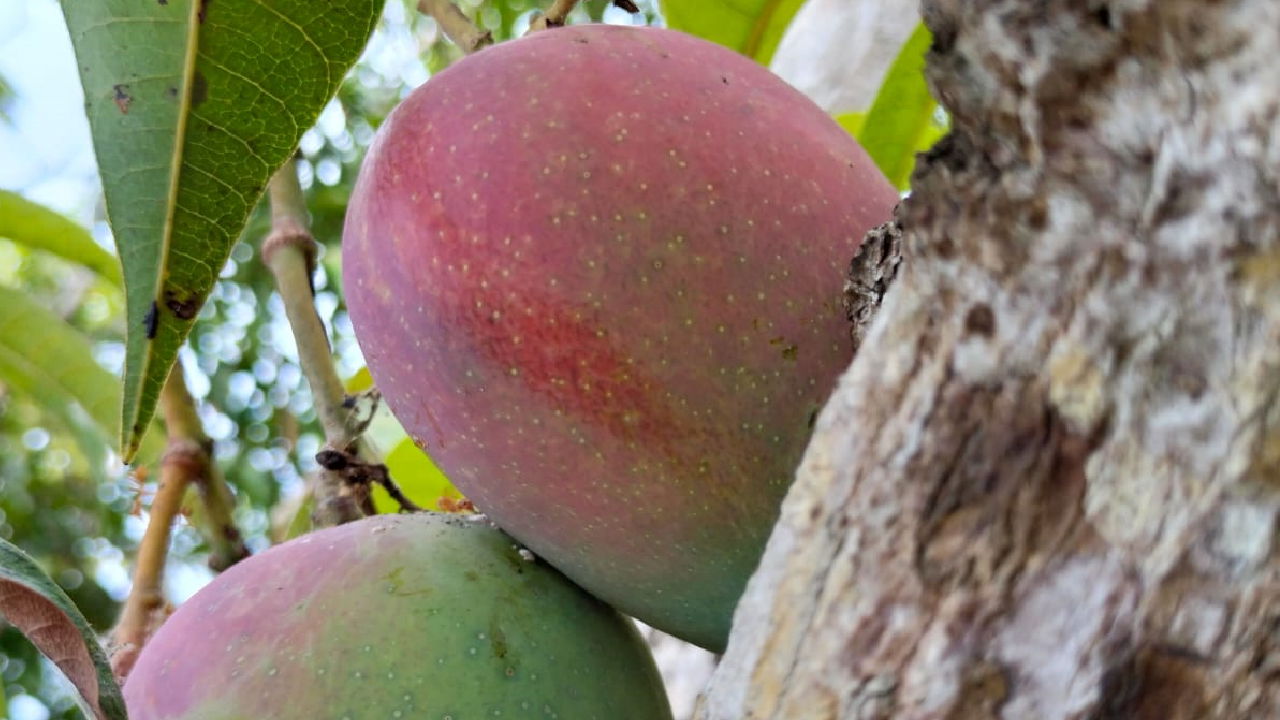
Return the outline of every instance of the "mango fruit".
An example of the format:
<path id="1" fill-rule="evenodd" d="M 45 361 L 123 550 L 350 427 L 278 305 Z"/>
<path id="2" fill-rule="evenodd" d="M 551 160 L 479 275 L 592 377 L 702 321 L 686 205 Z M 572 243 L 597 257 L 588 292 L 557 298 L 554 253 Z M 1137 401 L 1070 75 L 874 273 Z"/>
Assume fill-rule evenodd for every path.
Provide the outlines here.
<path id="1" fill-rule="evenodd" d="M 633 624 L 541 562 L 528 559 L 500 530 L 456 516 L 426 513 L 411 515 L 383 515 L 302 536 L 235 565 L 179 607 L 144 648 L 123 689 L 131 720 L 344 720 L 514 718 L 670 720 L 672 714 L 652 658 Z"/>
<path id="2" fill-rule="evenodd" d="M 663 29 L 586 25 L 539 32 L 471 55 L 433 77 L 399 104 L 376 134 L 350 201 L 343 238 L 343 278 L 354 329 L 373 376 L 394 414 L 462 492 L 513 536 L 595 595 L 656 627 L 716 651 L 723 648 L 737 601 L 760 556 L 819 409 L 853 355 L 840 303 L 843 272 L 867 231 L 890 217 L 899 196 L 854 140 L 810 101 L 754 62 L 711 43 Z"/>

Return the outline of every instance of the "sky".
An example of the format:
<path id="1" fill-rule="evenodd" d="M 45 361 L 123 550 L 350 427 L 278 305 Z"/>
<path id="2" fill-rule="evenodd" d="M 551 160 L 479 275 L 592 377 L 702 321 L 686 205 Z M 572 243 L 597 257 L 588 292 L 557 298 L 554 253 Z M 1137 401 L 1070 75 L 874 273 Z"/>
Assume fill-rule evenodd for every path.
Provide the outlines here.
<path id="1" fill-rule="evenodd" d="M 0 0 L 0 74 L 7 80 L 18 99 L 8 107 L 12 125 L 0 125 L 0 188 L 16 190 L 33 200 L 66 213 L 89 224 L 99 191 L 87 119 L 83 112 L 82 98 L 71 44 L 57 3 L 52 0 Z"/>

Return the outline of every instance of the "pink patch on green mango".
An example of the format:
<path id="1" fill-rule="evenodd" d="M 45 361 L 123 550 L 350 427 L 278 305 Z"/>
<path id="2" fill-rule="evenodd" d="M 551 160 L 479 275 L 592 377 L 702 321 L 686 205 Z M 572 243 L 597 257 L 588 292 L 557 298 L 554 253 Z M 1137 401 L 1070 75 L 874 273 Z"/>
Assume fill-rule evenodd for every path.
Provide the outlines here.
<path id="1" fill-rule="evenodd" d="M 234 566 L 180 607 L 146 646 L 124 689 L 132 720 L 272 720 L 516 717 L 671 719 L 664 692 L 646 647 L 627 621 L 543 564 L 522 559 L 509 537 L 483 523 L 433 514 L 382 516 L 306 535 Z"/>

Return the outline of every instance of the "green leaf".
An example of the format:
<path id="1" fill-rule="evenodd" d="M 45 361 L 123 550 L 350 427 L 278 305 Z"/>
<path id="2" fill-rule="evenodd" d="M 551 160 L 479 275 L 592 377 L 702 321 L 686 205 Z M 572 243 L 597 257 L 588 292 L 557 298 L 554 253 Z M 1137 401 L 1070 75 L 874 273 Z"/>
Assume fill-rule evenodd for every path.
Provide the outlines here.
<path id="1" fill-rule="evenodd" d="M 945 131 L 935 121 L 937 104 L 929 92 L 924 74 L 925 56 L 932 42 L 931 33 L 920 23 L 891 66 L 882 85 L 856 137 L 881 170 L 897 188 L 907 189 L 914 166 L 916 153 L 931 146 Z"/>
<path id="2" fill-rule="evenodd" d="M 291 154 L 361 52 L 379 16 L 384 0 L 271 0 L 62 0 L 62 7 L 75 49 L 110 221 L 124 269 L 128 326 L 121 432 L 122 456 L 132 460 L 175 356 L 270 177 Z"/>
<path id="3" fill-rule="evenodd" d="M 853 112 L 835 116 L 835 120 L 848 132 L 856 138 L 860 132 L 865 123 L 867 115 L 863 112 Z"/>
<path id="4" fill-rule="evenodd" d="M 439 509 L 439 500 L 443 497 L 458 499 L 463 497 L 426 453 L 419 449 L 408 437 L 397 444 L 384 459 L 392 477 L 406 496 L 422 507 L 429 509 Z M 400 511 L 399 505 L 379 486 L 375 486 L 373 492 L 374 508 L 380 513 L 392 513 Z"/>
<path id="5" fill-rule="evenodd" d="M 668 27 L 686 32 L 723 45 L 768 65 L 786 29 L 805 0 L 662 0 L 661 9 Z"/>
<path id="6" fill-rule="evenodd" d="M 91 465 L 97 470 L 103 467 L 108 444 L 118 431 L 120 394 L 119 380 L 95 362 L 89 339 L 48 309 L 25 294 L 10 288 L 0 287 L 0 381 L 33 400 L 43 410 L 59 420 L 75 436 Z M 160 433 L 152 432 L 147 439 L 144 456 L 153 457 L 159 454 Z"/>
<path id="7" fill-rule="evenodd" d="M 370 372 L 367 367 L 362 368 L 344 382 L 344 388 L 347 394 L 354 394 L 366 391 L 371 389 L 375 386 Z"/>
<path id="8" fill-rule="evenodd" d="M 122 284 L 119 260 L 96 244 L 87 230 L 78 223 L 50 209 L 32 202 L 13 192 L 0 190 L 0 235 L 23 245 L 48 252 L 86 267 L 117 286 Z"/>
<path id="9" fill-rule="evenodd" d="M 30 556 L 7 541 L 0 540 L 0 614 L 26 635 L 37 648 L 65 674 L 77 691 L 77 698 L 86 717 L 101 720 L 126 720 L 126 713 L 123 698 L 113 676 L 106 657 L 93 631 L 65 592 L 49 578 Z"/>

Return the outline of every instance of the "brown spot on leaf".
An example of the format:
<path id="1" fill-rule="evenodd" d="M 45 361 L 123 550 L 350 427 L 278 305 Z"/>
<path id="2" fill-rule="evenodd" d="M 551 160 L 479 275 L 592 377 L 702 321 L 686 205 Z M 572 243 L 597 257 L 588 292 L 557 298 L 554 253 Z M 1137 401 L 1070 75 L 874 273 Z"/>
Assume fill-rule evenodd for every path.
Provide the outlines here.
<path id="1" fill-rule="evenodd" d="M 146 332 L 147 339 L 154 339 L 156 335 L 158 326 L 158 308 L 157 303 L 153 301 L 150 308 L 144 317 L 143 322 Z"/>
<path id="2" fill-rule="evenodd" d="M 172 99 L 176 99 L 178 96 L 178 88 L 172 86 L 166 89 L 166 96 Z"/>
<path id="3" fill-rule="evenodd" d="M 189 320 L 194 319 L 199 309 L 199 303 L 194 297 L 183 297 L 173 290 L 166 290 L 164 294 L 165 306 L 178 318 L 184 320 Z"/>
<path id="4" fill-rule="evenodd" d="M 127 114 L 131 103 L 134 100 L 128 91 L 128 85 L 124 84 L 117 84 L 112 87 L 113 95 L 113 99 L 119 110 L 123 114 Z"/>
<path id="5" fill-rule="evenodd" d="M 202 24 L 206 21 L 208 8 L 212 1 L 213 0 L 200 0 L 200 8 L 198 12 L 198 21 Z"/>

